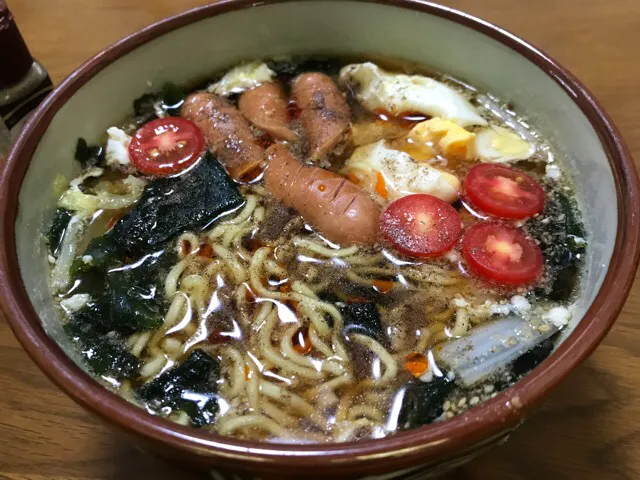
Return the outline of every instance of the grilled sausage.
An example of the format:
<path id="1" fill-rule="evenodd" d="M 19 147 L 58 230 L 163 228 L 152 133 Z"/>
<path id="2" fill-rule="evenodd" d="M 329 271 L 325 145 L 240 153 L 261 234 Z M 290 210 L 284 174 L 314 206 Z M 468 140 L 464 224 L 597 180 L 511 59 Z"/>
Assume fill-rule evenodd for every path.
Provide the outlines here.
<path id="1" fill-rule="evenodd" d="M 283 144 L 274 144 L 266 151 L 269 162 L 264 179 L 266 189 L 288 207 L 294 209 L 330 241 L 340 244 L 374 244 L 377 238 L 380 210 L 378 206 L 365 191 L 343 177 L 318 167 L 303 165 L 295 159 Z"/>
<path id="2" fill-rule="evenodd" d="M 216 95 L 208 93 L 196 93 L 188 96 L 181 109 L 181 116 L 194 122 L 202 129 L 211 152 L 215 154 L 233 178 L 239 180 L 248 173 L 255 170 L 264 161 L 264 151 L 252 134 L 249 124 L 239 111 L 224 99 Z"/>
<path id="3" fill-rule="evenodd" d="M 334 81 L 326 75 L 319 73 L 305 73 L 297 77 L 292 84 L 292 97 L 300 112 L 299 117 L 310 146 L 310 157 L 312 161 L 318 161 L 330 154 L 333 149 L 337 146 L 344 137 L 350 123 L 351 113 L 342 95 Z"/>
<path id="4" fill-rule="evenodd" d="M 288 100 L 281 86 L 277 83 L 272 82 L 261 85 L 245 92 L 240 96 L 238 103 L 239 110 L 244 116 L 248 120 L 260 129 L 277 139 L 293 142 L 297 139 L 296 135 L 289 127 Z"/>

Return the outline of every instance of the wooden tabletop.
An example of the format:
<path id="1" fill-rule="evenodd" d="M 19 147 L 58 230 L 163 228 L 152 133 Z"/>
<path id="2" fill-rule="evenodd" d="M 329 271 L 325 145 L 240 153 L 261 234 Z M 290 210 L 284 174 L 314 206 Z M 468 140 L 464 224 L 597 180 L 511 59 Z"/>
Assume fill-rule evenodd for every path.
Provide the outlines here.
<path id="1" fill-rule="evenodd" d="M 597 351 L 552 395 L 541 410 L 511 437 L 510 441 L 453 474 L 450 478 L 473 479 L 548 479 L 640 479 L 640 470 L 640 298 L 640 283 L 636 279 L 633 291 L 615 327 Z M 4 319 L 0 315 L 0 479 L 40 480 L 45 479 L 142 479 L 189 478 L 182 470 L 149 457 L 78 407 L 46 379 L 18 345 Z M 580 78 L 600 100 L 613 117 L 640 166 L 640 0 L 581 1 L 569 0 L 538 0 L 534 2 L 507 0 L 453 0 L 443 2 L 509 29 L 546 51 Z M 49 70 L 55 82 L 59 82 L 85 59 L 123 36 L 161 18 L 205 2 L 195 0 L 7 0 L 33 53 Z"/>

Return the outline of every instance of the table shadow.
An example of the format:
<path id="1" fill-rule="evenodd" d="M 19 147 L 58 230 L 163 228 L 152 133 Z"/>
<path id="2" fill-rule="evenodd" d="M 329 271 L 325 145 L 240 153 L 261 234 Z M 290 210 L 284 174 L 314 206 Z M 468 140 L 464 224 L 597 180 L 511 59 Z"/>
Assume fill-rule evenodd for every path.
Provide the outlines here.
<path id="1" fill-rule="evenodd" d="M 599 368 L 595 360 L 589 359 L 572 373 L 544 403 L 519 429 L 514 432 L 506 443 L 491 450 L 484 455 L 446 476 L 444 480 L 484 480 L 488 478 L 498 478 L 502 480 L 571 480 L 579 478 L 583 480 L 632 480 L 636 478 L 633 473 L 634 446 L 640 441 L 640 432 L 627 430 L 611 424 L 611 419 L 616 417 L 620 410 L 629 407 L 629 400 L 637 397 L 633 389 L 623 384 L 609 371 Z M 567 469 L 563 470 L 561 465 L 566 465 Z"/>

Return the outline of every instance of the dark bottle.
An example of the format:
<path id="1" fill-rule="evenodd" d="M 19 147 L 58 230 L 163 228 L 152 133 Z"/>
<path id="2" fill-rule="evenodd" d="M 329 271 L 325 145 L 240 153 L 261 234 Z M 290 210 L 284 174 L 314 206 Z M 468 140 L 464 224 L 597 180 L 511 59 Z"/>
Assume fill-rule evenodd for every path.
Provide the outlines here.
<path id="1" fill-rule="evenodd" d="M 26 120 L 30 112 L 34 110 L 49 93 L 53 86 L 47 72 L 42 65 L 33 59 L 18 29 L 5 1 L 0 0 L 0 158 L 6 156 L 12 139 L 16 136 Z"/>

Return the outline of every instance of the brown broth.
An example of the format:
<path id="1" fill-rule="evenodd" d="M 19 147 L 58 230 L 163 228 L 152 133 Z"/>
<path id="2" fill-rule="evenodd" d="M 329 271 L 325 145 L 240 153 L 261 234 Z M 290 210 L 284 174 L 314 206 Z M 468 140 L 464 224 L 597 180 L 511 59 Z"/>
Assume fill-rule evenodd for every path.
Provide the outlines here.
<path id="1" fill-rule="evenodd" d="M 520 377 L 508 368 L 470 388 L 456 383 L 454 373 L 437 364 L 437 353 L 445 342 L 499 316 L 492 312 L 511 307 L 510 298 L 515 294 L 526 297 L 533 310 L 566 304 L 568 300 L 549 302 L 557 279 L 547 274 L 537 285 L 506 290 L 480 282 L 467 273 L 456 246 L 450 255 L 431 260 L 418 260 L 401 256 L 383 241 L 374 247 L 338 248 L 318 235 L 297 214 L 283 211 L 263 189 L 262 169 L 256 169 L 239 187 L 244 197 L 256 199 L 253 209 L 244 221 L 186 233 L 166 245 L 162 258 L 175 257 L 153 280 L 148 295 L 156 298 L 164 324 L 152 332 L 134 331 L 119 337 L 127 350 L 143 345 L 135 355 L 142 365 L 141 374 L 127 379 L 104 376 L 124 396 L 144 404 L 134 393 L 200 349 L 220 363 L 221 375 L 211 386 L 219 412 L 208 428 L 243 438 L 297 442 L 327 442 L 382 437 L 403 429 L 445 419 L 488 398 Z M 367 112 L 350 91 L 345 93 L 353 113 L 352 124 L 374 124 L 373 132 L 409 154 L 413 147 L 400 137 L 428 116 L 409 112 L 393 118 L 386 112 Z M 544 184 L 554 217 L 547 223 L 554 228 L 563 222 L 564 208 L 554 196 L 571 187 L 565 183 L 546 181 L 540 162 L 520 162 L 516 164 Z M 277 79 L 285 84 L 312 66 L 328 65 L 326 72 L 335 77 L 335 67 L 345 65 L 354 59 L 291 61 Z M 90 240 L 106 232 L 128 209 L 98 215 L 81 241 L 81 252 Z M 437 155 L 429 163 L 462 179 L 474 162 Z M 147 409 L 178 422 L 189 423 L 189 417 L 179 403 L 161 406 L 148 401 Z M 378 64 L 396 72 L 425 74 L 429 70 L 417 65 L 377 59 Z M 463 200 L 455 204 L 466 227 L 485 218 Z M 353 150 L 353 145 L 345 145 L 331 160 L 330 169 L 338 172 Z M 522 224 L 537 239 L 544 235 L 544 214 Z M 80 276 L 65 297 L 92 289 L 93 276 Z M 291 101 L 288 108 L 298 135 L 305 137 L 297 120 L 299 108 Z M 126 269 L 144 274 L 137 259 L 122 259 Z M 424 405 L 402 406 L 411 395 L 420 395 Z M 477 104 L 476 92 L 456 84 L 463 94 Z M 171 288 L 166 276 L 178 269 L 183 269 Z M 339 315 L 351 330 L 334 331 Z M 358 310 L 376 309 L 380 319 L 370 318 Z M 307 147 L 302 143 L 293 148 L 302 157 Z M 454 84 L 445 76 L 429 72 L 436 78 Z M 551 149 L 540 140 L 538 151 Z M 273 139 L 261 137 L 267 146 Z"/>

